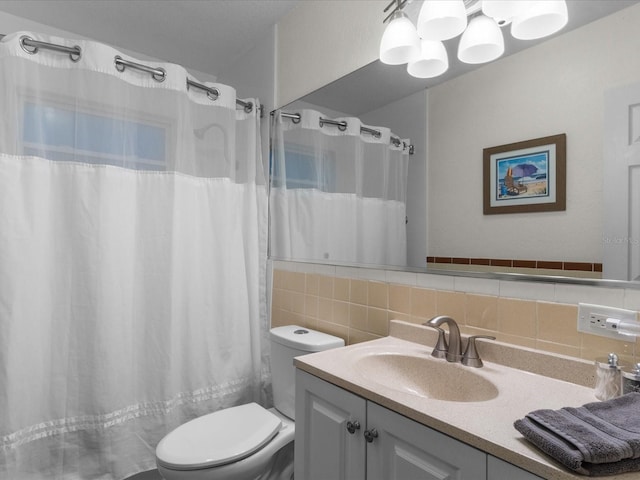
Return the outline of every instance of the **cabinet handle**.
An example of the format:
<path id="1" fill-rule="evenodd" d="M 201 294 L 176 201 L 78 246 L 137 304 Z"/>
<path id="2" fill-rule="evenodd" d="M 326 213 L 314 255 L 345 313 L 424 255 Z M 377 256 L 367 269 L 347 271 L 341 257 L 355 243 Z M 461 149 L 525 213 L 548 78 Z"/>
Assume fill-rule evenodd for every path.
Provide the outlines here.
<path id="1" fill-rule="evenodd" d="M 348 421 L 346 425 L 347 429 L 350 434 L 354 434 L 354 433 L 361 428 L 360 423 L 357 421 L 354 422 Z"/>
<path id="2" fill-rule="evenodd" d="M 369 443 L 373 443 L 374 439 L 378 437 L 378 433 L 376 429 L 371 429 L 373 430 L 365 430 L 364 434 L 365 440 Z"/>

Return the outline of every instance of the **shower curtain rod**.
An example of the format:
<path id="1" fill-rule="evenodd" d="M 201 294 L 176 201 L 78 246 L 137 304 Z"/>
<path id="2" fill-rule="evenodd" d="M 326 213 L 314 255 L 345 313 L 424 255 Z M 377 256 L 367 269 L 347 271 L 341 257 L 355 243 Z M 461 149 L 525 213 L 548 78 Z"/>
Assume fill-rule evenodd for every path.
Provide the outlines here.
<path id="1" fill-rule="evenodd" d="M 20 45 L 28 54 L 36 54 L 40 48 L 69 54 L 70 59 L 74 62 L 78 62 L 83 52 L 79 46 L 69 47 L 35 40 L 25 35 L 20 38 Z M 159 67 L 152 67 L 127 60 L 116 54 L 114 59 L 115 67 L 119 72 L 123 72 L 127 67 L 142 71 L 151 74 L 152 78 L 159 82 L 164 81 L 166 74 L 166 70 Z M 212 101 L 216 101 L 220 94 L 218 89 L 201 84 L 192 80 L 187 77 L 186 82 L 187 90 L 191 87 L 204 91 Z M 242 106 L 246 113 L 250 113 L 253 109 L 253 102 L 246 102 L 236 98 L 236 105 Z M 0 34 L 0 41 L 7 35 Z"/>
<path id="2" fill-rule="evenodd" d="M 327 119 L 320 117 L 320 124 L 321 128 L 325 124 L 333 125 L 338 127 L 340 131 L 346 130 L 348 123 L 345 121 L 338 121 L 330 119 Z M 405 149 L 409 148 L 409 155 L 413 155 L 415 150 L 412 144 L 408 145 L 398 137 L 391 136 L 390 141 L 397 147 L 401 146 Z M 281 112 L 281 116 L 285 118 L 289 118 L 296 124 L 300 122 L 302 117 L 300 113 L 293 113 Z M 377 130 L 362 126 L 361 126 L 359 131 L 371 134 L 376 138 L 380 138 L 381 132 Z M 271 113 L 272 117 L 276 111 L 272 111 Z"/>

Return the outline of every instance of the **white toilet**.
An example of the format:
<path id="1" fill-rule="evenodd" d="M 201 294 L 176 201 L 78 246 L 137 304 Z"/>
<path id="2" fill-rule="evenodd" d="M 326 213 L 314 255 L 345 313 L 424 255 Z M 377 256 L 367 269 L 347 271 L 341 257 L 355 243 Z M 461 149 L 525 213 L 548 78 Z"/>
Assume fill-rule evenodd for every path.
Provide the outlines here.
<path id="1" fill-rule="evenodd" d="M 344 346 L 344 341 L 340 338 L 294 325 L 274 328 L 270 331 L 272 383 L 275 408 L 266 409 L 255 403 L 251 403 L 218 411 L 192 420 L 180 426 L 165 436 L 156 447 L 156 461 L 159 473 L 167 480 L 242 480 L 291 479 L 293 471 L 293 454 L 295 403 L 295 369 L 292 359 L 297 356 Z"/>

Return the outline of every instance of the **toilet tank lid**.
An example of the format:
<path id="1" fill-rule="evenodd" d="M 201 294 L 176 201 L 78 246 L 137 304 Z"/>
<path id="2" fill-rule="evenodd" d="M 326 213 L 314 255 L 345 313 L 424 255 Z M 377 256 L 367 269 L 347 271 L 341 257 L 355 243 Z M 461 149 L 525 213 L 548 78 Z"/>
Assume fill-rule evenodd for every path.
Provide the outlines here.
<path id="1" fill-rule="evenodd" d="M 344 340 L 338 337 L 299 326 L 295 325 L 290 325 L 272 328 L 270 332 L 272 340 L 283 345 L 304 351 L 311 352 L 316 352 L 344 346 Z"/>
<path id="2" fill-rule="evenodd" d="M 246 458 L 264 446 L 277 434 L 281 427 L 281 421 L 277 416 L 255 403 L 223 409 L 194 419 L 178 427 L 163 438 L 156 447 L 156 459 L 159 464 L 171 469 L 180 470 L 192 470 L 220 466 Z"/>

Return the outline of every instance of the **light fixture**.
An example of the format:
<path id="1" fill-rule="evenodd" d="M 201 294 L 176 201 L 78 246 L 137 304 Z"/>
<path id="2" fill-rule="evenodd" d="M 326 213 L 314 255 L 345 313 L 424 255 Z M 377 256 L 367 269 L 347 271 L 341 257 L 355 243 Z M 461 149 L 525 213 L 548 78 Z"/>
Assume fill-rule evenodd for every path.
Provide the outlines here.
<path id="1" fill-rule="evenodd" d="M 501 30 L 494 19 L 484 15 L 480 15 L 473 18 L 464 32 L 460 40 L 458 48 L 458 57 L 460 61 L 470 64 L 479 64 L 489 62 L 501 56 L 504 52 L 504 41 Z"/>
<path id="2" fill-rule="evenodd" d="M 458 36 L 464 31 L 467 26 L 467 16 L 465 6 L 463 0 L 431 0 L 424 2 L 420 10 L 417 25 L 417 31 L 420 38 L 430 40 L 446 40 Z"/>
<path id="3" fill-rule="evenodd" d="M 380 46 L 380 59 L 384 64 L 397 65 L 407 63 L 419 56 L 420 52 L 420 40 L 414 26 L 406 14 L 399 9 L 392 14 L 391 19 L 384 32 Z"/>
<path id="4" fill-rule="evenodd" d="M 421 54 L 419 58 L 412 62 L 408 63 L 407 70 L 411 76 L 419 78 L 431 78 L 439 76 L 447 70 L 449 65 L 447 53 L 442 41 L 421 39 Z"/>
<path id="5" fill-rule="evenodd" d="M 458 47 L 458 59 L 464 63 L 477 64 L 489 62 L 498 58 L 504 53 L 504 39 L 500 27 L 511 24 L 511 35 L 517 39 L 530 40 L 541 38 L 557 32 L 568 23 L 568 14 L 566 0 L 423 0 L 417 18 L 417 30 L 402 9 L 413 1 L 412 16 L 416 13 L 419 0 L 394 0 L 384 9 L 385 13 L 394 7 L 383 23 L 390 21 L 384 32 L 380 46 L 380 60 L 384 63 L 393 65 L 406 64 L 408 73 L 419 78 L 429 78 L 440 75 L 448 69 L 449 63 L 445 46 L 442 42 L 462 34 Z"/>
<path id="6" fill-rule="evenodd" d="M 557 32 L 567 24 L 568 20 L 568 15 L 567 6 L 565 0 L 538 0 L 529 2 L 530 4 L 524 13 L 514 18 L 511 27 L 511 34 L 516 38 L 524 40 L 531 40 L 545 37 Z"/>

